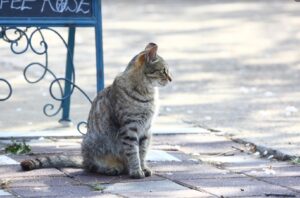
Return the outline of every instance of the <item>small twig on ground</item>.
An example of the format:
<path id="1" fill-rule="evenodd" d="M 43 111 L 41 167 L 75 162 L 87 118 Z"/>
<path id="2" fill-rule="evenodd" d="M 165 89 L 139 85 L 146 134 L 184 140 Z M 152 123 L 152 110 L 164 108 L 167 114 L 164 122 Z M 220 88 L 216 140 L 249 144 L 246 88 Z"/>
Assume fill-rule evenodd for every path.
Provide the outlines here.
<path id="1" fill-rule="evenodd" d="M 234 146 L 230 146 L 236 150 L 241 151 L 239 152 L 244 152 L 246 151 L 242 149 Z"/>
<path id="2" fill-rule="evenodd" d="M 270 193 L 266 193 L 265 196 L 270 197 L 296 197 L 296 195 L 290 194 L 280 194 Z"/>

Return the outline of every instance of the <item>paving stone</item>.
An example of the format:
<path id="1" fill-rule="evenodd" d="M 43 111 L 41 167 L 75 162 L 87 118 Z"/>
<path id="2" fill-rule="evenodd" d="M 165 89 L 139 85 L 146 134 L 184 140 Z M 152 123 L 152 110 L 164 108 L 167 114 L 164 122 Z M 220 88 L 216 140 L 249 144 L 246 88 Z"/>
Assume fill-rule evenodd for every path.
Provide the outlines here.
<path id="1" fill-rule="evenodd" d="M 291 177 L 293 176 L 288 177 L 284 177 L 280 176 L 282 177 L 271 177 L 259 178 L 259 179 L 275 184 L 291 188 L 300 193 L 300 176 L 296 177 Z M 300 194 L 299 195 L 300 197 Z"/>
<path id="2" fill-rule="evenodd" d="M 195 167 L 197 167 L 197 164 L 193 163 L 195 162 L 187 163 L 169 162 L 167 163 L 149 163 L 148 166 L 152 169 L 155 174 L 162 175 L 171 173 L 176 172 L 183 172 L 192 170 L 196 170 Z"/>
<path id="3" fill-rule="evenodd" d="M 116 193 L 129 192 L 133 192 L 137 193 L 144 192 L 156 191 L 165 190 L 171 190 L 169 191 L 176 190 L 184 190 L 189 189 L 185 187 L 177 184 L 171 181 L 167 180 L 163 180 L 161 181 L 151 181 L 135 182 L 123 183 L 119 183 L 109 184 L 105 186 L 107 188 L 103 191 Z"/>
<path id="4" fill-rule="evenodd" d="M 97 193 L 96 195 L 83 195 L 82 198 L 87 198 L 85 197 L 92 198 L 125 198 L 122 196 L 117 195 L 106 193 L 100 193 L 102 194 Z M 66 196 L 60 196 L 60 198 L 74 198 L 74 194 L 73 196 L 64 195 Z M 76 195 L 75 197 L 77 197 Z"/>
<path id="5" fill-rule="evenodd" d="M 194 160 L 196 159 L 191 156 L 191 155 L 183 153 L 184 152 L 178 151 L 167 151 L 169 154 L 181 160 L 182 161 L 192 161 L 196 162 L 199 160 Z"/>
<path id="6" fill-rule="evenodd" d="M 188 189 L 190 190 L 181 190 L 163 191 L 155 192 L 157 191 L 151 192 L 147 192 L 135 193 L 125 192 L 120 194 L 131 198 L 154 198 L 152 197 L 159 198 L 157 197 L 162 198 L 208 198 L 217 197 L 203 192 L 201 192 L 194 190 Z"/>
<path id="7" fill-rule="evenodd" d="M 98 184 L 107 183 L 111 183 L 117 180 L 118 178 L 119 177 L 111 176 L 95 175 L 88 176 L 84 175 L 78 175 L 80 176 L 75 176 L 74 179 L 84 184 L 91 184 L 100 183 Z"/>
<path id="8" fill-rule="evenodd" d="M 7 179 L 21 177 L 30 177 L 47 176 L 51 176 L 49 177 L 58 176 L 64 176 L 64 174 L 60 171 L 56 169 L 52 168 L 44 169 L 38 169 L 30 171 L 23 171 L 19 165 L 11 165 L 7 166 L 0 166 L 0 179 Z"/>
<path id="9" fill-rule="evenodd" d="M 224 170 L 216 168 L 215 167 L 204 164 L 198 164 L 196 165 L 188 165 L 184 166 L 184 165 L 179 169 L 178 167 L 173 169 L 171 168 L 173 167 L 162 167 L 158 172 L 157 170 L 157 174 L 161 175 L 169 179 L 174 180 L 192 179 L 209 178 L 217 178 L 238 177 L 243 177 L 243 175 L 232 173 L 231 174 L 228 170 Z"/>
<path id="10" fill-rule="evenodd" d="M 156 171 L 168 171 L 175 170 L 173 171 L 185 169 L 185 166 L 193 165 L 197 165 L 200 163 L 198 162 L 192 161 L 188 161 L 178 162 L 172 161 L 174 162 L 150 162 L 148 163 L 149 167 Z"/>
<path id="11" fill-rule="evenodd" d="M 108 176 L 95 173 L 91 173 L 87 172 L 82 169 L 74 168 L 64 168 L 60 170 L 64 171 L 63 172 L 72 177 L 76 180 L 80 182 L 85 184 L 104 183 L 110 183 L 120 178 L 117 176 Z"/>
<path id="12" fill-rule="evenodd" d="M 150 177 L 146 177 L 142 179 L 132 179 L 128 176 L 112 176 L 94 175 L 87 176 L 85 175 L 78 175 L 80 176 L 75 176 L 74 179 L 82 183 L 87 184 L 93 184 L 97 183 L 101 184 L 116 183 L 122 183 L 127 182 L 125 183 L 133 182 L 152 181 L 164 180 L 161 177 L 154 175 Z"/>
<path id="13" fill-rule="evenodd" d="M 21 130 L 15 131 L 3 131 L 3 133 L 1 135 L 2 138 L 6 138 L 7 139 L 12 137 L 29 138 L 33 138 L 31 137 L 38 138 L 37 140 L 43 141 L 48 140 L 67 137 L 67 139 L 71 139 L 72 136 L 72 140 L 78 138 L 82 137 L 82 135 L 78 133 L 74 132 L 74 130 L 64 127 L 62 126 L 64 125 L 58 125 L 58 128 L 47 130 L 49 129 L 41 130 L 31 130 L 25 131 Z M 33 109 L 29 108 L 28 108 L 29 111 Z M 58 129 L 61 128 L 62 130 Z"/>
<path id="14" fill-rule="evenodd" d="M 82 141 L 82 139 L 81 137 L 77 138 L 63 138 L 57 137 L 59 138 L 48 137 L 50 138 L 44 137 L 42 137 L 38 139 L 33 139 L 28 142 L 32 145 L 41 145 L 46 143 L 58 145 L 69 145 L 71 146 L 76 145 L 80 145 Z M 69 133 L 65 130 L 61 131 L 53 131 L 51 132 L 60 133 L 65 133 L 65 132 Z"/>
<path id="15" fill-rule="evenodd" d="M 111 183 L 130 182 L 134 182 L 151 181 L 155 181 L 162 180 L 164 179 L 158 176 L 154 175 L 153 175 L 150 177 L 146 177 L 142 179 L 133 179 L 128 176 L 129 175 L 113 176 L 108 176 L 95 173 L 91 173 L 87 172 L 82 169 L 65 168 L 61 170 L 66 173 L 68 175 L 72 177 L 76 180 L 80 182 L 85 184 L 106 183 Z"/>
<path id="16" fill-rule="evenodd" d="M 148 153 L 146 157 L 146 160 L 149 161 L 157 161 L 155 162 L 162 161 L 181 161 L 181 160 L 173 156 L 167 152 L 162 150 L 153 150 L 151 149 Z"/>
<path id="17" fill-rule="evenodd" d="M 254 156 L 250 154 L 242 153 L 237 153 L 237 154 L 230 156 L 222 156 L 200 155 L 199 157 L 202 161 L 215 164 L 220 166 L 226 169 L 231 170 L 235 172 L 242 172 L 251 170 L 256 169 L 266 168 L 271 166 L 274 167 L 288 166 L 288 164 L 284 162 L 270 161 L 270 160 Z"/>
<path id="18" fill-rule="evenodd" d="M 251 196 L 241 196 L 243 197 L 238 196 L 241 198 L 266 198 L 266 196 L 253 196 L 255 197 Z M 275 195 L 277 198 L 280 197 L 280 194 L 276 194 L 278 195 Z M 276 197 L 272 196 L 274 197 L 270 196 L 268 196 L 274 198 Z M 292 197 L 294 197 L 293 195 Z"/>
<path id="19" fill-rule="evenodd" d="M 172 125 L 172 126 L 170 125 L 162 127 L 163 126 L 156 126 L 156 123 L 154 123 L 154 124 L 151 128 L 151 130 L 152 134 L 157 135 L 167 135 L 184 134 L 197 134 L 208 133 L 210 132 L 206 129 L 202 128 L 198 128 L 192 127 L 188 124 L 181 123 L 176 125 L 177 126 Z"/>
<path id="20" fill-rule="evenodd" d="M 244 147 L 240 144 L 238 144 L 231 141 L 221 136 L 216 136 L 212 134 L 205 133 L 203 134 L 190 134 L 170 135 L 166 135 L 154 136 L 153 141 L 153 145 L 169 145 L 178 146 L 180 150 L 184 151 L 188 153 L 211 154 L 218 154 L 230 151 L 235 151 L 234 147 L 238 147 L 236 148 Z"/>
<path id="21" fill-rule="evenodd" d="M 148 163 L 149 166 L 156 171 L 161 172 L 178 171 L 186 171 L 192 169 L 199 166 L 200 165 L 204 165 L 199 162 L 191 161 L 185 161 L 183 162 L 164 162 L 152 163 Z"/>
<path id="22" fill-rule="evenodd" d="M 229 178 L 207 179 L 185 180 L 181 181 L 191 186 L 195 186 L 206 191 L 214 194 L 220 196 L 230 197 L 237 196 L 264 196 L 267 194 L 281 194 L 296 195 L 296 193 L 291 191 L 286 188 L 276 185 L 272 185 L 264 182 L 249 178 L 246 177 L 242 178 Z"/>
<path id="23" fill-rule="evenodd" d="M 10 193 L 1 189 L 0 190 L 0 197 L 3 198 L 5 195 L 5 197 L 8 196 L 12 196 Z"/>
<path id="24" fill-rule="evenodd" d="M 0 166 L 3 165 L 13 165 L 20 164 L 18 162 L 11 158 L 5 155 L 0 155 Z"/>
<path id="25" fill-rule="evenodd" d="M 64 147 L 60 147 L 58 148 L 54 146 L 33 146 L 32 149 L 31 153 L 36 154 L 65 154 L 67 153 L 69 155 L 80 155 L 81 153 L 80 148 Z"/>
<path id="26" fill-rule="evenodd" d="M 54 197 L 87 197 L 103 195 L 101 191 L 93 191 L 93 189 L 89 187 L 85 186 L 49 186 L 47 187 L 29 187 L 11 188 L 10 190 L 17 195 L 21 196 L 22 197 L 47 197 L 45 196 Z"/>
<path id="27" fill-rule="evenodd" d="M 123 183 L 119 183 L 107 185 L 105 190 L 104 191 L 104 192 L 108 192 L 115 193 L 126 196 L 133 197 L 146 197 L 157 196 L 161 197 L 165 196 L 170 197 L 180 197 L 184 194 L 187 197 L 197 197 L 205 196 L 203 195 L 209 196 L 209 194 L 207 194 L 193 190 L 190 189 L 180 185 L 168 180 L 164 180 L 162 181 L 149 181 L 139 182 Z M 191 196 L 188 195 L 190 194 Z"/>
<path id="28" fill-rule="evenodd" d="M 300 166 L 292 166 L 288 164 L 283 164 L 283 166 L 281 167 L 273 167 L 272 165 L 267 167 L 257 168 L 253 169 L 243 172 L 244 174 L 257 177 L 296 177 L 294 176 L 300 177 Z"/>
<path id="29" fill-rule="evenodd" d="M 23 187 L 38 187 L 57 186 L 64 186 L 79 185 L 79 182 L 67 177 L 54 177 L 41 176 L 37 177 L 28 177 L 14 178 L 9 182 L 9 186 L 10 188 Z"/>
<path id="30" fill-rule="evenodd" d="M 14 160 L 18 162 L 18 164 L 22 161 L 26 159 L 32 158 L 34 156 L 27 155 L 23 154 L 25 155 L 21 155 L 9 154 L 8 156 Z"/>
<path id="31" fill-rule="evenodd" d="M 205 164 L 197 162 L 187 161 L 189 162 L 179 163 L 175 162 L 171 163 L 161 163 L 149 164 L 150 167 L 159 175 L 170 178 L 171 179 L 182 179 L 205 178 L 236 177 L 244 177 L 239 174 L 232 173 L 228 170 L 220 169 L 208 164 Z"/>
<path id="32" fill-rule="evenodd" d="M 155 175 L 155 172 L 154 175 L 140 179 L 133 179 L 128 176 L 130 175 L 123 175 L 119 176 L 116 180 L 112 181 L 115 183 L 122 183 L 137 182 L 153 181 L 156 181 L 165 180 L 165 178 Z"/>

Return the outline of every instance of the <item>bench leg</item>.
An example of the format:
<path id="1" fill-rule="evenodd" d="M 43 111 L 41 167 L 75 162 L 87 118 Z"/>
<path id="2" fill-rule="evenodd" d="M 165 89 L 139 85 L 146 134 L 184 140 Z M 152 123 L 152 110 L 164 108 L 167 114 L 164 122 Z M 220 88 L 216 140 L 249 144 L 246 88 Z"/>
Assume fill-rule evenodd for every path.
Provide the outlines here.
<path id="1" fill-rule="evenodd" d="M 97 92 L 101 91 L 104 87 L 104 71 L 103 54 L 103 50 L 102 31 L 102 23 L 101 4 L 101 0 L 100 0 L 96 2 L 98 3 L 98 8 L 96 11 L 97 23 L 95 27 L 95 36 L 96 54 L 96 60 L 97 78 Z"/>
<path id="2" fill-rule="evenodd" d="M 69 27 L 68 42 L 68 48 L 66 65 L 65 78 L 66 79 L 70 81 L 72 81 L 72 77 L 73 69 L 75 69 L 73 63 L 74 48 L 75 40 L 75 36 L 76 28 L 74 27 Z M 62 123 L 67 122 L 71 122 L 70 118 L 69 117 L 70 111 L 70 107 L 71 97 L 70 93 L 71 91 L 71 85 L 69 82 L 65 81 L 64 90 L 64 96 L 70 95 L 70 96 L 70 97 L 68 97 L 62 101 L 62 110 L 63 108 L 62 114 L 62 118 L 58 121 Z"/>

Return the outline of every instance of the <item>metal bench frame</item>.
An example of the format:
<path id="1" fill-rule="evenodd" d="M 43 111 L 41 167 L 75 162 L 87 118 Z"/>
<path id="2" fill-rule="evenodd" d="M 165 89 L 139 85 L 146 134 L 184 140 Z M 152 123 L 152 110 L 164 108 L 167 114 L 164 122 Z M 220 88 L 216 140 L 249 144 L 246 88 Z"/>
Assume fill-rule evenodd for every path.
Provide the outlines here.
<path id="1" fill-rule="evenodd" d="M 26 52 L 29 47 L 35 53 L 39 55 L 45 55 L 46 59 L 45 64 L 34 62 L 26 66 L 23 73 L 26 81 L 30 83 L 37 83 L 44 77 L 46 73 L 50 73 L 54 79 L 49 87 L 50 95 L 56 100 L 60 101 L 60 107 L 53 113 L 47 112 L 55 107 L 51 104 L 46 104 L 44 107 L 44 114 L 48 116 L 53 116 L 58 114 L 62 109 L 62 116 L 60 121 L 70 121 L 70 110 L 71 96 L 75 88 L 79 89 L 87 98 L 91 102 L 88 96 L 75 83 L 75 69 L 73 59 L 75 44 L 75 39 L 76 27 L 93 27 L 95 31 L 96 62 L 96 69 L 97 91 L 98 92 L 104 88 L 104 77 L 103 54 L 102 27 L 101 0 L 91 0 L 92 2 L 93 13 L 91 17 L 36 17 L 32 18 L 24 17 L 0 17 L 0 38 L 11 44 L 11 51 L 18 55 Z M 57 78 L 55 74 L 48 68 L 48 47 L 47 43 L 44 39 L 42 32 L 46 30 L 55 33 L 65 44 L 67 51 L 67 56 L 65 72 L 65 78 Z M 43 75 L 36 81 L 31 81 L 26 75 L 29 68 L 34 65 L 42 67 L 44 71 Z M 68 27 L 68 41 L 66 42 L 60 34 L 54 29 L 51 27 Z M 38 34 L 41 40 L 40 44 L 44 49 L 44 51 L 39 51 L 34 48 L 31 40 Z M 0 81 L 8 86 L 9 92 L 5 98 L 0 98 L 0 101 L 8 100 L 11 96 L 13 91 L 11 84 L 0 76 Z M 61 95 L 61 97 L 54 96 L 52 89 L 54 84 L 59 84 Z M 17 50 L 18 42 L 25 37 L 27 44 L 23 50 Z M 16 39 L 10 39 L 5 33 L 12 30 L 16 32 L 14 33 L 18 35 Z M 29 34 L 27 36 L 27 30 L 34 27 L 36 29 Z M 63 88 L 60 81 L 64 81 L 64 86 Z"/>

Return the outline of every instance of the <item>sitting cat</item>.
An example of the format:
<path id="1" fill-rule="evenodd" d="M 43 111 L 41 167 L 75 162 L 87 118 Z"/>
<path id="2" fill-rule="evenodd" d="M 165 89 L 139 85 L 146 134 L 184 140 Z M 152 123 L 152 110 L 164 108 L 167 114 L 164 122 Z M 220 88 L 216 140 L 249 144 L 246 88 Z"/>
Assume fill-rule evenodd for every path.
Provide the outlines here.
<path id="1" fill-rule="evenodd" d="M 153 43 L 149 43 L 144 50 L 133 58 L 128 65 L 125 71 L 116 77 L 112 85 L 99 92 L 92 105 L 89 115 L 87 127 L 87 132 L 83 137 L 82 146 L 82 158 L 61 155 L 41 157 L 34 159 L 25 160 L 21 162 L 22 170 L 29 170 L 41 168 L 58 167 L 82 167 L 88 171 L 109 175 L 117 175 L 127 173 L 133 178 L 141 178 L 152 175 L 151 170 L 146 166 L 145 158 L 149 145 L 151 137 L 150 129 L 152 118 L 155 112 L 155 99 L 156 91 L 155 87 L 164 86 L 172 81 L 166 62 L 157 53 L 157 45 Z"/>

